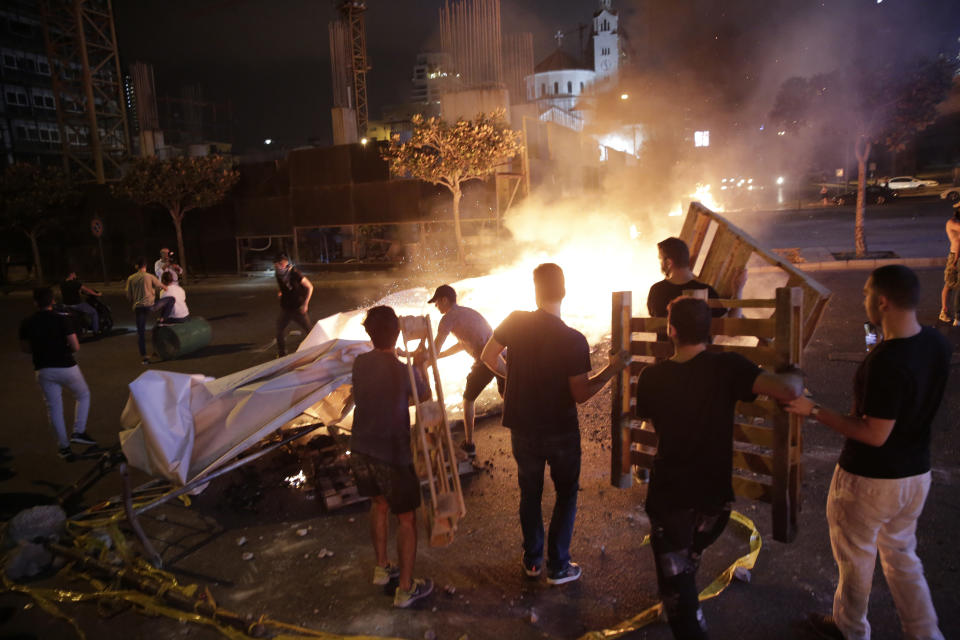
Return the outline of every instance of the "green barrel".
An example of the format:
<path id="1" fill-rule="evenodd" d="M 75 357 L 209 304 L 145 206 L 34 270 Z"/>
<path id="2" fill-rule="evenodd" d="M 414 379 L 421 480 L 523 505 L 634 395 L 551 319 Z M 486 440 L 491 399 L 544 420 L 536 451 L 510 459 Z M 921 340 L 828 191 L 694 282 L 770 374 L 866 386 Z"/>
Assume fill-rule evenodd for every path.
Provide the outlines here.
<path id="1" fill-rule="evenodd" d="M 154 350 L 165 360 L 174 359 L 194 352 L 210 344 L 212 336 L 210 324 L 201 316 L 190 316 L 186 322 L 169 324 L 157 327 L 153 333 Z"/>

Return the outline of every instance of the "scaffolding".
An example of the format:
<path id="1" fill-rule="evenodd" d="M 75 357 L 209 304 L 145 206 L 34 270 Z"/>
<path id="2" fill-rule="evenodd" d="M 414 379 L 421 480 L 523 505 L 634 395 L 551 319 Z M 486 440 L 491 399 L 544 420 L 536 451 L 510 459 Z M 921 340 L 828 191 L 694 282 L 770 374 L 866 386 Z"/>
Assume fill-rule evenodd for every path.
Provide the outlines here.
<path id="1" fill-rule="evenodd" d="M 362 0 L 342 0 L 336 6 L 341 15 L 341 19 L 329 25 L 332 73 L 333 77 L 334 108 L 355 109 L 357 134 L 360 139 L 367 135 L 368 113 L 366 75 L 370 68 L 368 64 L 366 50 L 365 19 L 366 3 Z"/>
<path id="2" fill-rule="evenodd" d="M 41 0 L 44 40 L 49 60 L 65 169 L 68 175 L 79 181 L 94 181 L 100 184 L 120 178 L 122 162 L 128 157 L 130 145 L 123 86 L 111 0 Z"/>

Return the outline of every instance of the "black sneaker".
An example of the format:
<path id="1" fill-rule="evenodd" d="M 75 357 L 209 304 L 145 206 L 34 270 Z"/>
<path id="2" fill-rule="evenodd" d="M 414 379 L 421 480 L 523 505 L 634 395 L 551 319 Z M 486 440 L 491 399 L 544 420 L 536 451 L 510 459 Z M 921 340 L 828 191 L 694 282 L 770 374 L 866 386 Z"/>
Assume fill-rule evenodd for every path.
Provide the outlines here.
<path id="1" fill-rule="evenodd" d="M 81 433 L 74 432 L 70 439 L 70 442 L 83 445 L 88 445 L 97 446 L 98 444 L 95 440 L 90 437 L 84 432 L 79 432 Z"/>
<path id="2" fill-rule="evenodd" d="M 540 576 L 542 572 L 542 561 L 538 561 L 533 563 L 528 563 L 525 559 L 524 553 L 521 556 L 521 563 L 524 572 L 527 577 L 535 578 Z"/>
<path id="3" fill-rule="evenodd" d="M 69 446 L 67 447 L 63 447 L 58 449 L 58 456 L 62 459 L 68 462 L 74 461 L 75 457 L 72 451 Z"/>
<path id="4" fill-rule="evenodd" d="M 571 562 L 563 569 L 556 572 L 548 572 L 547 582 L 552 585 L 557 585 L 579 580 L 582 574 L 582 570 L 578 564 Z"/>
<path id="5" fill-rule="evenodd" d="M 819 637 L 831 640 L 844 640 L 844 636 L 836 624 L 835 620 L 832 615 L 827 615 L 816 613 L 809 613 L 807 620 L 808 624 Z"/>
<path id="6" fill-rule="evenodd" d="M 465 441 L 460 444 L 460 448 L 466 453 L 468 459 L 476 459 L 476 447 L 474 443 L 468 443 Z"/>
<path id="7" fill-rule="evenodd" d="M 433 581 L 429 578 L 425 579 L 413 579 L 410 591 L 405 591 L 398 586 L 395 593 L 393 606 L 399 608 L 408 608 L 417 601 L 429 596 L 432 592 L 434 587 Z"/>

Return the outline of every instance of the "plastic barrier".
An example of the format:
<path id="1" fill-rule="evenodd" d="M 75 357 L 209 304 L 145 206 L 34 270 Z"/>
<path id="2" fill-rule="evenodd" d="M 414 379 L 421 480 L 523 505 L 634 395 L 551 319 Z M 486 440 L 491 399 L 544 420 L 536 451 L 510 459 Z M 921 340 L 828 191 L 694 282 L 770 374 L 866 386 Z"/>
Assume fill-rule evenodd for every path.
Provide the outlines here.
<path id="1" fill-rule="evenodd" d="M 212 336 L 211 326 L 202 316 L 191 316 L 184 322 L 161 325 L 153 330 L 153 342 L 155 350 L 164 360 L 174 359 L 194 352 L 210 344 Z"/>

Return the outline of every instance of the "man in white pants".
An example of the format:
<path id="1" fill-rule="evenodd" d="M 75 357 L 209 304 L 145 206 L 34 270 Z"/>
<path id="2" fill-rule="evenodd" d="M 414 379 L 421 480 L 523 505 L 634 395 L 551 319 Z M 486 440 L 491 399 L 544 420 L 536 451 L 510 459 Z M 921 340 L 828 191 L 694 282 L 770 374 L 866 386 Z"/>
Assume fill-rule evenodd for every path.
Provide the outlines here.
<path id="1" fill-rule="evenodd" d="M 90 404 L 90 393 L 82 373 L 73 356 L 79 349 L 79 342 L 70 319 L 53 311 L 54 294 L 49 287 L 34 289 L 34 300 L 39 310 L 21 323 L 19 335 L 23 351 L 32 354 L 36 377 L 43 393 L 49 419 L 58 439 L 60 457 L 68 461 L 73 459 L 70 443 L 93 445 L 98 444 L 85 433 Z M 65 425 L 62 397 L 62 390 L 65 386 L 76 399 L 75 414 L 72 435 L 68 438 Z"/>
<path id="2" fill-rule="evenodd" d="M 854 411 L 847 415 L 821 406 L 810 398 L 800 397 L 787 405 L 788 412 L 811 417 L 847 438 L 831 483 L 827 507 L 831 544 L 839 574 L 832 615 L 810 614 L 810 623 L 823 637 L 844 640 L 869 640 L 871 633 L 867 612 L 878 550 L 883 571 L 901 621 L 904 637 L 913 640 L 944 640 L 916 548 L 916 526 L 930 488 L 930 448 L 931 426 L 943 396 L 950 365 L 952 346 L 936 329 L 920 326 L 916 314 L 919 297 L 919 282 L 913 271 L 903 265 L 888 265 L 874 270 L 863 289 L 868 320 L 882 327 L 884 339 L 874 348 L 859 367 L 854 380 Z"/>

